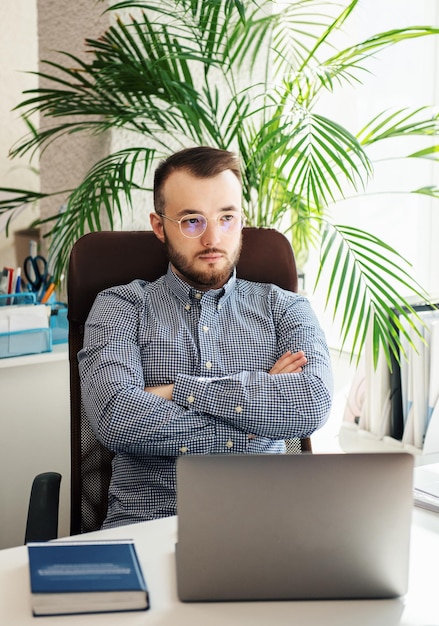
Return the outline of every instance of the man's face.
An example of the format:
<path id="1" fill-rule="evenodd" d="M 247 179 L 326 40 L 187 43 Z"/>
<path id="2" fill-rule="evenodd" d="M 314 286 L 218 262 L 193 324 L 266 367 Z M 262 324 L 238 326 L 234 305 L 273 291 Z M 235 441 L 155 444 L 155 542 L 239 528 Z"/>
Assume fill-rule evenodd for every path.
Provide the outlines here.
<path id="1" fill-rule="evenodd" d="M 241 246 L 241 227 L 233 228 L 228 233 L 222 230 L 220 223 L 226 221 L 231 216 L 240 223 L 241 215 L 242 192 L 240 183 L 232 171 L 227 170 L 211 178 L 197 178 L 185 171 L 177 171 L 172 173 L 164 184 L 163 195 L 165 200 L 164 219 L 155 213 L 151 214 L 151 225 L 157 237 L 165 244 L 170 262 L 177 275 L 194 287 L 203 291 L 222 287 L 228 280 L 239 257 Z M 189 238 L 183 235 L 178 224 L 169 220 L 180 220 L 192 215 L 200 215 L 207 219 L 207 228 L 200 237 Z"/>

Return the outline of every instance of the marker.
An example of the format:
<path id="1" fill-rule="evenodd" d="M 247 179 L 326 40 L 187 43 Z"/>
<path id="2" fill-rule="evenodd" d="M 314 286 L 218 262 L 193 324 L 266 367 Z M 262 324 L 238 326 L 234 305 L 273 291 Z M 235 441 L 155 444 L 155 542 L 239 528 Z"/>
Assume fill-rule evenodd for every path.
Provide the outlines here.
<path id="1" fill-rule="evenodd" d="M 14 293 L 21 293 L 21 267 L 17 267 L 16 272 L 16 277 L 15 288 Z"/>

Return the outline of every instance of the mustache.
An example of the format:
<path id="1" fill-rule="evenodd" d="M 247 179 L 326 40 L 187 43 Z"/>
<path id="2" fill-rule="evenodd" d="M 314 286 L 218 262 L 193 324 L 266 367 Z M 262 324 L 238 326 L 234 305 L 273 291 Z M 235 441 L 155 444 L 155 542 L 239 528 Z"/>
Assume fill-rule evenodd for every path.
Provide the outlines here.
<path id="1" fill-rule="evenodd" d="M 221 254 L 225 255 L 226 253 L 225 251 L 217 248 L 208 248 L 210 249 L 205 249 L 201 252 L 197 254 L 197 257 L 213 254 Z"/>

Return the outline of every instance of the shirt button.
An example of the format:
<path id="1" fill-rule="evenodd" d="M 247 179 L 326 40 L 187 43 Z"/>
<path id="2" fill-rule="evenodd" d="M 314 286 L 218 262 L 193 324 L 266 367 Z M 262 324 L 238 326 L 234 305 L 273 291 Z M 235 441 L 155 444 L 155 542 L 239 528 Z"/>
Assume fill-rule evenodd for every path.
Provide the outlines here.
<path id="1" fill-rule="evenodd" d="M 209 327 L 205 325 L 204 327 L 203 325 L 203 330 L 206 334 L 209 330 Z"/>
<path id="2" fill-rule="evenodd" d="M 235 407 L 235 412 L 240 413 L 243 411 L 243 407 L 239 405 Z"/>
<path id="3" fill-rule="evenodd" d="M 217 310 L 220 310 L 222 307 L 222 305 L 220 304 L 217 305 Z"/>
<path id="4" fill-rule="evenodd" d="M 186 446 L 182 446 L 179 450 L 180 452 L 184 454 L 185 453 L 187 453 L 188 449 Z"/>
<path id="5" fill-rule="evenodd" d="M 209 360 L 208 362 L 206 362 L 205 366 L 207 369 L 211 369 L 212 368 L 212 364 Z"/>
<path id="6" fill-rule="evenodd" d="M 195 400 L 194 396 L 191 395 L 187 397 L 187 402 L 190 404 L 192 404 Z"/>
<path id="7" fill-rule="evenodd" d="M 231 449 L 233 446 L 234 445 L 232 440 L 229 439 L 226 443 L 226 447 L 229 449 Z"/>
<path id="8" fill-rule="evenodd" d="M 197 292 L 196 294 L 195 292 L 195 298 L 198 300 L 200 300 L 202 296 L 202 294 Z"/>
<path id="9" fill-rule="evenodd" d="M 186 311 L 189 311 L 191 308 L 190 304 L 186 304 L 185 307 L 184 307 Z"/>

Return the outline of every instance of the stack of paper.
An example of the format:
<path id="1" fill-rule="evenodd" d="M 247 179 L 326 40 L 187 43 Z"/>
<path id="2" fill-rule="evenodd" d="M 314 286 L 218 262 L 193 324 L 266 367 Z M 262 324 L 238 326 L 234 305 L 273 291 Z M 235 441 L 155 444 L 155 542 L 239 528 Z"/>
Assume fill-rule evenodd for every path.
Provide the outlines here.
<path id="1" fill-rule="evenodd" d="M 432 511 L 439 512 L 439 463 L 436 463 L 415 468 L 414 473 L 414 501 L 415 505 Z"/>

